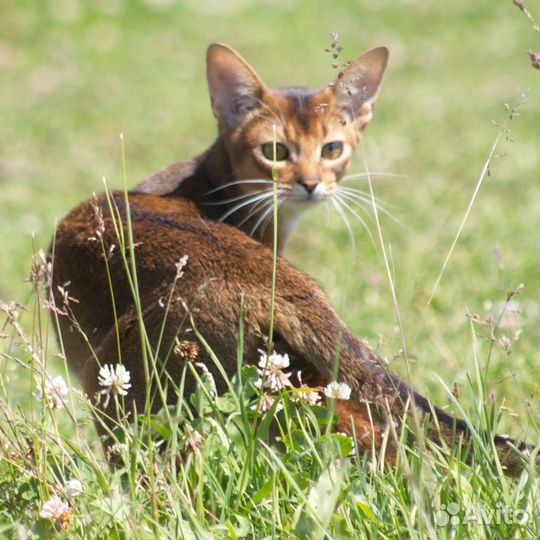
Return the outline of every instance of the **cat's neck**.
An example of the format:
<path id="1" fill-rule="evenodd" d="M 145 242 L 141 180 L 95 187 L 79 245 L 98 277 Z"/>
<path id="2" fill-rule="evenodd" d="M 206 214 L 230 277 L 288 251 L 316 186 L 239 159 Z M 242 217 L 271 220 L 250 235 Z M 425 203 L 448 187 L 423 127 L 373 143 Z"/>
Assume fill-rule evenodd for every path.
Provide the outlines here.
<path id="1" fill-rule="evenodd" d="M 263 222 L 258 223 L 262 216 L 260 212 L 253 212 L 250 204 L 232 211 L 243 200 L 238 200 L 239 195 L 238 180 L 228 152 L 222 140 L 219 137 L 207 151 L 187 161 L 174 163 L 156 173 L 142 182 L 135 188 L 136 192 L 162 196 L 170 198 L 179 197 L 194 201 L 198 206 L 201 214 L 214 221 L 222 221 L 236 227 L 270 247 L 274 245 L 274 223 L 273 214 L 266 217 Z M 304 208 L 285 204 L 278 212 L 278 252 L 281 254 Z"/>
<path id="2" fill-rule="evenodd" d="M 182 162 L 175 162 L 160 170 L 137 185 L 134 192 L 170 197 L 180 197 L 196 201 L 201 200 L 204 195 L 213 189 L 224 183 L 223 179 L 232 175 L 232 167 L 225 149 L 219 138 L 214 144 L 203 153 L 189 160 Z"/>

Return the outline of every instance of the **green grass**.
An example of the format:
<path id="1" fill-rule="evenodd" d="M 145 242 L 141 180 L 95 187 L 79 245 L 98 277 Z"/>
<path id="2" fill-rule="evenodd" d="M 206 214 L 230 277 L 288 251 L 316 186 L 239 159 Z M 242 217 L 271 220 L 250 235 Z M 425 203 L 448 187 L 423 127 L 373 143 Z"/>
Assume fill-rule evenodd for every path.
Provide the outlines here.
<path id="1" fill-rule="evenodd" d="M 537 36 L 510 0 L 435 2 L 247 2 L 188 1 L 157 9 L 158 2 L 96 1 L 91 4 L 62 0 L 39 3 L 19 0 L 4 8 L 0 22 L 0 206 L 0 300 L 29 304 L 32 313 L 20 315 L 24 331 L 35 348 L 37 334 L 49 338 L 43 345 L 52 374 L 64 371 L 45 321 L 32 320 L 33 297 L 28 282 L 33 232 L 36 246 L 47 248 L 57 221 L 76 203 L 102 188 L 102 175 L 115 187 L 122 187 L 119 133 L 124 133 L 130 186 L 173 160 L 183 160 L 205 149 L 216 135 L 204 81 L 204 54 L 209 41 L 224 41 L 239 50 L 270 85 L 323 85 L 335 75 L 323 50 L 336 30 L 349 58 L 370 47 L 385 43 L 393 56 L 372 124 L 366 131 L 365 150 L 370 171 L 404 174 L 407 178 L 374 180 L 375 194 L 391 204 L 403 227 L 381 216 L 382 232 L 392 271 L 414 385 L 441 406 L 452 402 L 441 380 L 458 391 L 460 402 L 473 422 L 492 407 L 500 418 L 497 430 L 538 443 L 538 351 L 539 305 L 538 92 L 538 73 L 530 67 L 526 51 L 536 45 Z M 0 448 L 4 458 L 0 470 L 0 538 L 23 537 L 30 528 L 43 537 L 176 537 L 180 529 L 201 537 L 299 537 L 328 530 L 333 537 L 418 538 L 437 537 L 537 538 L 537 516 L 521 529 L 504 525 L 449 529 L 435 526 L 434 516 L 443 504 L 534 509 L 538 503 L 537 480 L 524 476 L 518 483 L 504 479 L 496 469 L 489 447 L 470 467 L 451 456 L 404 448 L 401 464 L 394 473 L 372 471 L 360 457 L 340 473 L 333 464 L 347 442 L 325 434 L 312 412 L 289 405 L 291 417 L 283 423 L 284 450 L 267 447 L 250 431 L 243 438 L 258 450 L 246 476 L 241 474 L 249 456 L 240 444 L 236 417 L 249 417 L 249 388 L 236 387 L 242 405 L 205 418 L 196 427 L 208 434 L 203 449 L 179 466 L 167 455 L 157 468 L 157 488 L 148 489 L 149 463 L 145 448 L 133 449 L 125 471 L 105 468 L 84 401 L 69 394 L 75 422 L 63 410 L 51 414 L 31 397 L 36 383 L 22 364 L 29 365 L 24 348 L 7 325 L 0 375 Z M 336 214 L 320 207 L 307 215 L 292 240 L 286 256 L 321 282 L 338 311 L 356 334 L 369 340 L 400 375 L 405 376 L 402 343 L 380 245 L 373 246 L 359 226 L 356 235 L 357 254 L 353 259 L 346 229 Z M 85 481 L 85 494 L 75 501 L 71 529 L 57 533 L 37 513 L 53 487 L 74 475 Z M 426 303 L 461 222 L 492 145 L 508 115 L 504 105 L 517 103 L 527 91 L 527 97 L 504 137 L 429 309 Z M 496 319 L 509 291 L 521 283 L 526 287 L 515 300 L 520 313 L 498 329 L 496 337 L 520 335 L 509 353 L 488 339 L 489 328 L 469 320 L 467 313 Z M 317 506 L 317 485 L 322 489 L 332 475 L 339 488 L 334 513 L 328 517 Z M 485 369 L 482 395 L 475 373 L 475 357 Z M 365 171 L 359 156 L 351 172 Z M 322 525 L 312 518 L 324 514 Z"/>

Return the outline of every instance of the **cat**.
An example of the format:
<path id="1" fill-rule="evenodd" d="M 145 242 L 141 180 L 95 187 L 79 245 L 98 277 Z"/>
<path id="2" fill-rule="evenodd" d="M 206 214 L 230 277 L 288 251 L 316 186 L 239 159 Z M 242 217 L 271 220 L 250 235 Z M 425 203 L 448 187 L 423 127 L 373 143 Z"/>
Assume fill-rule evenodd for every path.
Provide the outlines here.
<path id="1" fill-rule="evenodd" d="M 152 401 L 153 410 L 178 399 L 175 388 L 187 363 L 195 358 L 212 373 L 220 392 L 226 386 L 208 351 L 195 339 L 192 326 L 202 335 L 230 377 L 236 372 L 240 319 L 244 322 L 244 361 L 255 363 L 268 344 L 273 266 L 272 237 L 261 224 L 272 230 L 272 169 L 277 164 L 279 203 L 278 230 L 279 252 L 283 250 L 299 215 L 312 204 L 332 196 L 351 159 L 353 150 L 370 119 L 389 55 L 385 48 L 372 49 L 348 65 L 333 84 L 320 90 L 293 89 L 269 90 L 242 58 L 225 45 L 215 44 L 208 49 L 207 65 L 212 107 L 220 128 L 218 138 L 208 151 L 190 161 L 172 165 L 141 183 L 134 192 L 105 194 L 79 205 L 59 224 L 52 247 L 54 300 L 71 316 L 59 317 L 59 332 L 69 365 L 81 376 L 87 396 L 99 394 L 99 365 L 123 363 L 132 376 L 126 403 L 142 411 L 157 387 L 148 358 L 156 356 L 163 384 L 168 381 L 169 390 Z M 290 355 L 292 372 L 301 371 L 305 384 L 322 387 L 335 378 L 351 387 L 351 401 L 337 401 L 336 411 L 342 431 L 356 435 L 359 448 L 369 451 L 380 446 L 391 426 L 398 426 L 413 406 L 420 420 L 428 421 L 427 435 L 434 440 L 452 445 L 460 438 L 472 437 L 467 424 L 437 408 L 393 374 L 366 343 L 353 336 L 333 310 L 316 282 L 279 256 L 277 262 L 274 327 L 271 339 L 275 350 Z M 494 441 L 507 472 L 514 474 L 524 466 L 511 444 L 525 449 L 526 445 L 498 435 Z M 114 418 L 113 404 L 101 404 L 106 415 L 95 421 L 100 433 L 106 433 L 107 417 Z M 394 464 L 397 450 L 396 442 L 387 437 L 385 459 Z M 121 249 L 136 262 L 136 278 L 128 271 Z M 188 370 L 184 391 L 187 396 L 196 388 L 196 382 Z M 119 237 L 128 238 L 132 233 L 134 250 L 119 245 Z M 188 344 L 189 355 L 177 347 L 179 343 Z M 66 286 L 69 296 L 78 300 L 66 305 Z M 142 301 L 134 304 L 134 289 Z"/>

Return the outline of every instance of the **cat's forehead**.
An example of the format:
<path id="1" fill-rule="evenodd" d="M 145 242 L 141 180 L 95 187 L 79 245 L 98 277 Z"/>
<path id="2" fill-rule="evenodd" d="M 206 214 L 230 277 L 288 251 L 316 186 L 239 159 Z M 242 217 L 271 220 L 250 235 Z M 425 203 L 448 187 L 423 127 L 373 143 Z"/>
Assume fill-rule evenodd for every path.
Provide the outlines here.
<path id="1" fill-rule="evenodd" d="M 333 94 L 326 89 L 295 88 L 281 88 L 268 90 L 263 98 L 264 106 L 261 112 L 266 119 L 276 125 L 276 129 L 288 138 L 299 138 L 307 136 L 322 138 L 326 137 L 328 133 L 342 128 L 342 121 L 339 113 L 334 106 Z"/>

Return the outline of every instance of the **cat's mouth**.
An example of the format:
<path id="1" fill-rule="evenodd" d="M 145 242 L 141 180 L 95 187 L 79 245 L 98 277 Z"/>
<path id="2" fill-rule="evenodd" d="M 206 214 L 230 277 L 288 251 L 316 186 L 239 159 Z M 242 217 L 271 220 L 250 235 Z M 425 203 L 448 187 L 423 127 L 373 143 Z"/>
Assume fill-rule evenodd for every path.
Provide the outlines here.
<path id="1" fill-rule="evenodd" d="M 298 181 L 293 186 L 287 194 L 287 199 L 295 203 L 304 203 L 311 204 L 321 202 L 325 200 L 333 194 L 329 190 L 322 182 L 312 183 L 302 182 Z"/>

